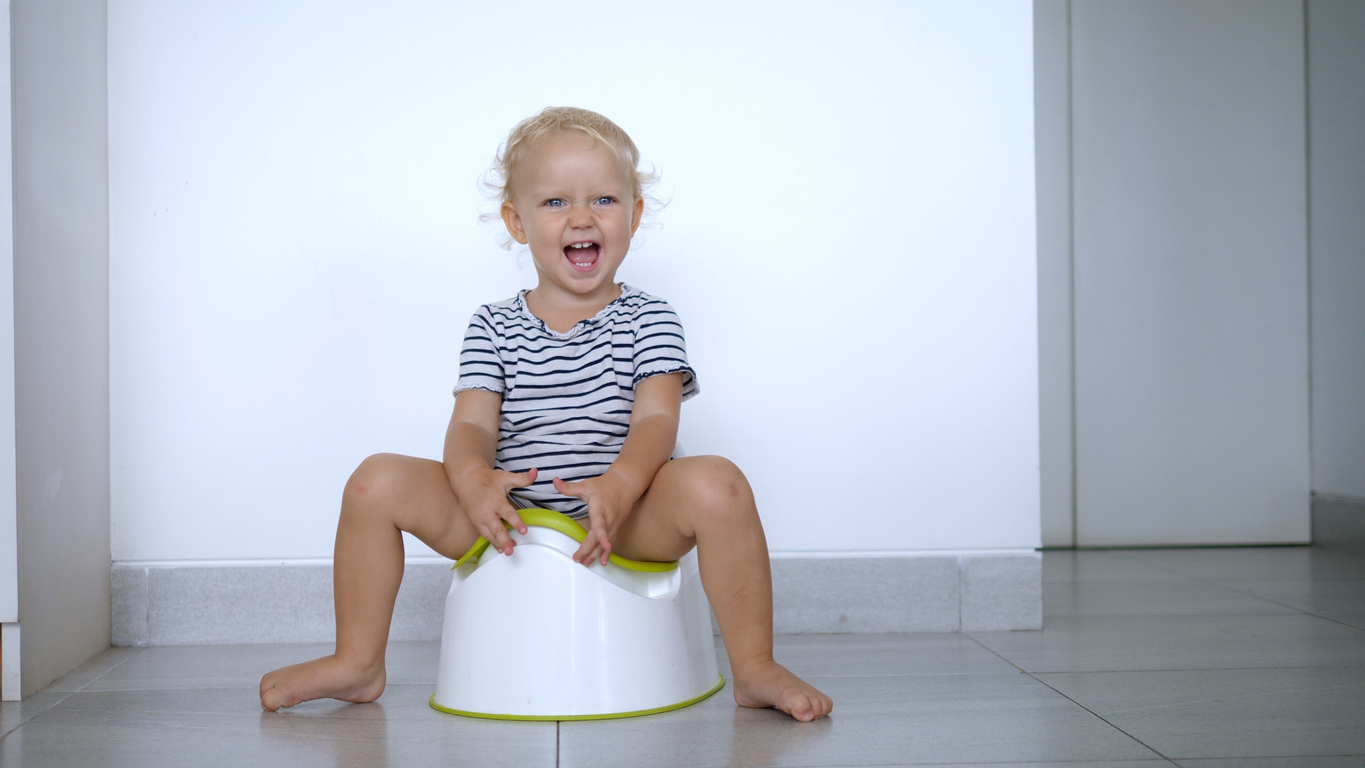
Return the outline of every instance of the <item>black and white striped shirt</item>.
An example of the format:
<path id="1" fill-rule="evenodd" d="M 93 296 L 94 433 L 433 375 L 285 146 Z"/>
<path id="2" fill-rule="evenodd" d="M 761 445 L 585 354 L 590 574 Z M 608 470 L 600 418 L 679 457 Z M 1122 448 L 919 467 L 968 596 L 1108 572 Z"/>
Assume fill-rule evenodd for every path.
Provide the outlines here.
<path id="1" fill-rule="evenodd" d="M 481 389 L 503 394 L 495 468 L 518 473 L 537 467 L 540 475 L 532 486 L 512 492 L 513 501 L 528 507 L 547 507 L 579 519 L 588 513 L 584 501 L 555 492 L 552 477 L 575 481 L 602 475 L 617 457 L 627 436 L 636 383 L 652 375 L 684 372 L 682 399 L 686 400 L 700 392 L 695 375 L 687 360 L 682 325 L 669 303 L 621 283 L 622 295 L 593 316 L 564 333 L 554 332 L 528 310 L 524 290 L 512 299 L 482 306 L 473 316 L 462 347 L 456 394 L 467 389 Z"/>

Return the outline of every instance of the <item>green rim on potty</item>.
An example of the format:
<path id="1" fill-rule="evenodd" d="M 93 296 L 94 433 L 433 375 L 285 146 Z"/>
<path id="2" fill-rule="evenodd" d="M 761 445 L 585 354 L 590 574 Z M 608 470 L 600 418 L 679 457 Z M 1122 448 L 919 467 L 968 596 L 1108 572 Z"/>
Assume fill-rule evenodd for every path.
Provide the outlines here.
<path id="1" fill-rule="evenodd" d="M 613 713 L 572 715 L 524 715 L 483 713 L 452 709 L 436 703 L 436 694 L 433 693 L 429 702 L 431 707 L 439 711 L 451 714 L 484 719 L 534 721 L 572 721 L 617 719 L 651 715 L 681 709 L 706 699 L 723 688 L 726 681 L 723 675 L 719 675 L 716 683 L 712 687 L 696 697 L 673 704 L 643 710 Z"/>
<path id="2" fill-rule="evenodd" d="M 726 684 L 717 664 L 711 620 L 693 552 L 676 562 L 642 562 L 611 555 L 607 564 L 579 565 L 571 559 L 588 532 L 577 522 L 551 509 L 517 510 L 529 529 L 525 535 L 507 527 L 517 545 L 513 557 L 484 557 L 489 543 L 481 537 L 454 565 L 455 575 L 446 599 L 437 687 L 429 702 L 434 709 L 456 715 L 509 720 L 586 720 L 631 717 L 680 709 L 711 696 Z"/>
<path id="3" fill-rule="evenodd" d="M 571 537 L 580 544 L 585 540 L 587 532 L 579 522 L 556 511 L 540 508 L 518 509 L 518 514 L 527 526 L 537 526 L 552 529 Z M 678 561 L 666 562 L 635 561 L 612 554 L 609 557 L 611 562 L 629 570 L 648 573 L 669 571 L 678 568 Z M 489 541 L 481 535 L 469 550 L 451 566 L 452 571 L 472 559 L 477 559 L 489 545 Z M 513 525 L 504 521 L 505 527 L 513 531 Z"/>

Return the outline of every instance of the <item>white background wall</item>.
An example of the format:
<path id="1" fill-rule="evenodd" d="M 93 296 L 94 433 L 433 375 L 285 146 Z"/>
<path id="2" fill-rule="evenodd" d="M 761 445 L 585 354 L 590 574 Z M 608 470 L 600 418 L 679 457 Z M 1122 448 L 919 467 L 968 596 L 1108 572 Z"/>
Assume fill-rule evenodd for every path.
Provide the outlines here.
<path id="1" fill-rule="evenodd" d="M 789 8 L 777 16 L 729 4 L 664 8 L 624 3 L 585 14 L 564 4 L 159 3 L 118 0 L 109 9 L 113 557 L 118 561 L 329 557 L 341 487 L 356 462 L 378 450 L 438 458 L 464 326 L 475 307 L 534 284 L 528 258 L 497 249 L 495 228 L 476 224 L 476 181 L 512 123 L 550 103 L 589 106 L 621 123 L 664 174 L 660 194 L 672 202 L 620 272 L 621 279 L 669 299 L 681 313 L 704 393 L 685 407 L 681 439 L 691 453 L 714 452 L 736 459 L 755 484 L 774 551 L 1032 548 L 1039 542 L 1031 26 L 1029 2 Z"/>

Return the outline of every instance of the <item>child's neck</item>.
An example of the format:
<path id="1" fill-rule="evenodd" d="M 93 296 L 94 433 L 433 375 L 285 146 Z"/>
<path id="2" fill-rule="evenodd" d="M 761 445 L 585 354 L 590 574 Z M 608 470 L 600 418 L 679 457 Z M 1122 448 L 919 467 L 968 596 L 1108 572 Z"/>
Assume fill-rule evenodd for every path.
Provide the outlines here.
<path id="1" fill-rule="evenodd" d="M 601 290 L 586 296 L 560 291 L 549 290 L 543 284 L 528 292 L 524 298 L 531 314 L 543 321 L 549 329 L 558 333 L 566 333 L 579 323 L 593 317 L 623 293 L 620 283 L 613 281 L 603 285 Z"/>

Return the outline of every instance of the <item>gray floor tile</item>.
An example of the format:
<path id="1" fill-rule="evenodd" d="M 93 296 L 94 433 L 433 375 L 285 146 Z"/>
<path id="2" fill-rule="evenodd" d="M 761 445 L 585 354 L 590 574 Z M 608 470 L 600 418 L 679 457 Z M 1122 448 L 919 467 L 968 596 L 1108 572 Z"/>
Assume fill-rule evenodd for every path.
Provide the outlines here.
<path id="1" fill-rule="evenodd" d="M 1280 756 L 1260 758 L 1221 758 L 1187 759 L 1178 761 L 1178 765 L 1191 768 L 1360 768 L 1365 765 L 1365 755 L 1348 755 L 1346 756 L 1300 756 L 1294 757 Z"/>
<path id="2" fill-rule="evenodd" d="M 35 693 L 22 701 L 13 702 L 9 701 L 0 702 L 0 737 L 13 731 L 36 716 L 58 704 L 71 694 L 67 692 L 44 692 Z"/>
<path id="3" fill-rule="evenodd" d="M 970 633 L 970 637 L 1029 673 L 1058 672 L 1365 666 L 1365 631 L 1313 616 L 1294 614 L 1275 616 L 1175 616 L 1050 618 L 1042 632 L 1010 632 Z"/>
<path id="4" fill-rule="evenodd" d="M 113 647 L 100 654 L 66 675 L 50 684 L 43 690 L 47 692 L 70 692 L 77 691 L 142 652 L 139 648 Z"/>
<path id="5" fill-rule="evenodd" d="M 1313 768 L 1365 765 L 1365 601 L 1365 556 L 1291 548 L 1049 552 L 1042 559 L 1048 617 L 1042 632 L 778 636 L 774 655 L 837 699 L 832 718 L 803 725 L 773 711 L 736 708 L 730 686 L 695 707 L 651 717 L 558 726 L 563 765 L 854 765 L 1167 766 L 1154 749 L 1188 766 L 1282 766 Z M 242 765 L 555 764 L 556 725 L 463 719 L 430 709 L 439 643 L 391 643 L 388 656 L 389 688 L 375 704 L 314 701 L 276 713 L 260 713 L 257 686 L 263 672 L 331 652 L 331 644 L 116 649 L 89 662 L 24 702 L 0 704 L 0 765 Z M 729 675 L 723 648 L 718 643 L 718 660 Z"/>
<path id="6" fill-rule="evenodd" d="M 1218 585 L 1259 598 L 1269 600 L 1315 614 L 1349 614 L 1365 613 L 1365 578 L 1334 579 L 1221 580 Z"/>
<path id="7" fill-rule="evenodd" d="M 1176 765 L 1171 761 L 1161 759 L 1143 760 L 1133 760 L 1063 761 L 1045 761 L 974 763 L 878 763 L 877 768 L 954 768 L 1171 768 Z M 847 764 L 836 764 L 820 768 L 863 768 Z"/>
<path id="8" fill-rule="evenodd" d="M 996 674 L 1017 672 L 1012 665 L 959 633 L 927 633 L 923 634 L 896 634 L 780 635 L 774 638 L 774 659 L 801 676 L 866 676 L 940 674 Z M 722 642 L 717 638 L 717 651 L 722 673 L 730 678 L 731 672 Z"/>
<path id="9" fill-rule="evenodd" d="M 155 647 L 140 649 L 136 656 L 85 686 L 85 690 L 167 689 L 186 688 L 256 687 L 264 673 L 280 667 L 308 660 L 333 652 L 333 645 L 329 643 L 285 644 Z M 439 653 L 439 642 L 403 642 L 389 644 L 386 661 L 389 684 L 434 684 Z"/>
<path id="10" fill-rule="evenodd" d="M 0 763 L 43 765 L 241 765 L 252 764 L 325 765 L 381 765 L 419 761 L 429 764 L 554 764 L 555 723 L 516 724 L 450 716 L 429 708 L 430 685 L 390 685 L 379 702 L 364 705 L 321 700 L 274 713 L 261 712 L 254 687 L 73 692 L 0 743 Z M 103 742 L 110 744 L 107 752 L 97 752 Z"/>
<path id="11" fill-rule="evenodd" d="M 1044 627 L 1048 618 L 1083 616 L 1089 617 L 1174 615 L 1195 616 L 1267 615 L 1296 613 L 1291 609 L 1215 585 L 1188 580 L 1174 581 L 1126 581 L 1051 583 L 1044 592 Z"/>
<path id="12" fill-rule="evenodd" d="M 1232 757 L 1365 754 L 1365 668 L 1290 669 L 1046 674 L 1037 677 L 1168 758 Z"/>
<path id="13" fill-rule="evenodd" d="M 428 708 L 432 716 L 422 719 L 304 717 L 275 713 L 178 713 L 91 709 L 59 706 L 30 721 L 0 742 L 0 762 L 6 765 L 199 766 L 287 765 L 292 766 L 482 765 L 554 765 L 555 755 L 555 723 L 510 723 L 446 717 Z"/>
<path id="14" fill-rule="evenodd" d="M 1365 629 L 1365 612 L 1349 612 L 1327 611 L 1319 611 L 1315 615 L 1358 628 Z"/>
<path id="15" fill-rule="evenodd" d="M 1042 567 L 1043 583 L 1048 584 L 1061 582 L 1142 581 L 1180 581 L 1186 577 L 1135 560 L 1127 556 L 1127 551 L 1097 550 L 1062 550 L 1044 552 Z"/>
<path id="16" fill-rule="evenodd" d="M 818 677 L 810 680 L 836 700 L 832 717 L 811 723 L 799 723 L 774 710 L 749 710 L 736 707 L 727 690 L 691 708 L 655 716 L 612 721 L 563 723 L 560 730 L 561 765 L 698 766 L 753 765 L 778 766 L 877 765 L 949 763 L 1147 759 L 1160 757 L 1027 675 L 915 675 L 876 678 Z"/>
<path id="17" fill-rule="evenodd" d="M 254 685 L 249 686 L 197 689 L 162 689 L 87 691 L 68 695 L 64 702 L 67 709 L 113 712 L 227 714 L 253 712 L 260 708 L 258 691 Z M 317 718 L 324 717 L 359 719 L 404 719 L 421 718 L 438 720 L 450 717 L 430 708 L 429 701 L 435 685 L 398 685 L 390 684 L 378 701 L 366 704 L 355 704 L 329 699 L 310 701 L 279 712 L 280 716 Z"/>
<path id="18" fill-rule="evenodd" d="M 1166 760 L 1103 760 L 1099 761 L 1067 761 L 984 763 L 945 763 L 921 764 L 907 763 L 898 765 L 905 766 L 913 765 L 917 768 L 983 768 L 1170 768 L 1175 764 Z"/>
<path id="19" fill-rule="evenodd" d="M 199 689 L 159 689 L 86 691 L 69 695 L 64 701 L 65 709 L 86 711 L 164 713 L 231 714 L 260 710 L 259 696 L 255 685 Z M 366 704 L 355 704 L 328 699 L 307 702 L 279 712 L 280 716 L 303 717 L 335 717 L 355 719 L 391 719 L 432 718 L 440 713 L 429 707 L 429 699 L 434 690 L 433 685 L 394 685 L 390 684 L 377 702 Z"/>
<path id="20" fill-rule="evenodd" d="M 1116 553 L 1132 562 L 1195 578 L 1209 580 L 1235 579 L 1365 578 L 1365 555 L 1330 551 L 1308 547 L 1229 547 L 1217 548 L 1144 550 L 1123 550 Z"/>

